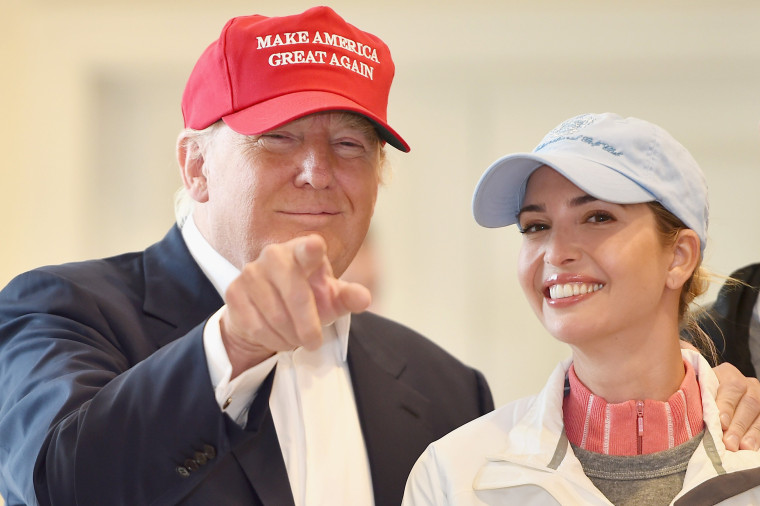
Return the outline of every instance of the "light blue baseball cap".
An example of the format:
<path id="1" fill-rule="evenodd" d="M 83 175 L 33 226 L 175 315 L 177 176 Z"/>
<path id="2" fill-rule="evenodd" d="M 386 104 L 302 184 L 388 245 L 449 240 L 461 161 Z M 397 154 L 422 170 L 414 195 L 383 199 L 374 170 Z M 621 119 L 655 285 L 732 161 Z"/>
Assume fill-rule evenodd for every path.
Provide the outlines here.
<path id="1" fill-rule="evenodd" d="M 517 223 L 517 216 L 521 208 L 528 178 L 537 168 L 546 165 L 554 169 L 591 196 L 608 202 L 627 204 L 657 201 L 699 235 L 702 253 L 706 245 L 709 209 L 706 183 L 703 172 L 689 152 L 664 129 L 646 121 L 631 117 L 625 118 L 613 113 L 585 114 L 566 120 L 546 135 L 531 153 L 515 153 L 502 157 L 491 165 L 480 178 L 473 196 L 473 212 L 478 225 L 491 228 L 508 226 Z"/>

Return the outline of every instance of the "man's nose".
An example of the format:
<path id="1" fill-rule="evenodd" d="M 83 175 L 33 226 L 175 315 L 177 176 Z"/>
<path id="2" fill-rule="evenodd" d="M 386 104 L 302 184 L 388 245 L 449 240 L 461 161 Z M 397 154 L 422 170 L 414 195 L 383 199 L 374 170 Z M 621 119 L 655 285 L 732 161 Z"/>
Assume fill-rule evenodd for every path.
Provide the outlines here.
<path id="1" fill-rule="evenodd" d="M 296 180 L 296 185 L 299 186 L 309 185 L 315 189 L 326 189 L 334 182 L 334 157 L 329 145 L 322 143 L 309 143 L 303 147 L 299 156 L 299 170 Z"/>

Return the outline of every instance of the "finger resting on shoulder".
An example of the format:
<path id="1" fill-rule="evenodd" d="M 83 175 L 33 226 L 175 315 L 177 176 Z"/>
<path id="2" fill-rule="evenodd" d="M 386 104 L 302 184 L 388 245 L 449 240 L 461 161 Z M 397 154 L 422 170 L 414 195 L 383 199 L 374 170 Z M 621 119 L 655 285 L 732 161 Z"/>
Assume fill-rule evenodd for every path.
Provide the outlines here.
<path id="1" fill-rule="evenodd" d="M 728 427 L 728 422 L 734 417 L 734 413 L 742 398 L 747 391 L 749 384 L 746 378 L 732 365 L 727 363 L 723 363 L 715 367 L 713 370 L 718 378 L 719 384 L 716 397 L 716 402 L 720 412 L 724 430 Z"/>
<path id="2" fill-rule="evenodd" d="M 760 418 L 758 418 L 747 431 L 743 438 L 741 440 L 740 449 L 757 451 L 760 447 Z"/>
<path id="3" fill-rule="evenodd" d="M 720 413 L 722 427 L 725 431 L 723 440 L 726 445 L 727 449 L 734 451 L 738 449 L 756 449 L 760 440 L 760 382 L 755 378 L 748 378 L 740 376 L 730 380 L 722 379 L 718 390 L 717 402 Z"/>
<path id="4" fill-rule="evenodd" d="M 760 382 L 755 378 L 747 378 L 747 389 L 735 409 L 733 418 L 727 432 L 736 435 L 736 439 L 740 441 L 739 446 L 740 449 L 746 449 L 757 450 L 760 443 Z"/>

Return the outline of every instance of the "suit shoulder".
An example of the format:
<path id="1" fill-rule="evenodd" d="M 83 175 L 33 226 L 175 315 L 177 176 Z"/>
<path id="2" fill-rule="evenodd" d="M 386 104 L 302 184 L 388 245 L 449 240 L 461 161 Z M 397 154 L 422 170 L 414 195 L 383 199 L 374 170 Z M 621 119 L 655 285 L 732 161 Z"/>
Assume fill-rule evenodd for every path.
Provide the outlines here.
<path id="1" fill-rule="evenodd" d="M 189 257 L 179 230 L 175 225 L 163 239 L 144 250 L 124 253 L 103 258 L 43 266 L 18 275 L 9 283 L 4 292 L 10 291 L 15 294 L 25 291 L 64 286 L 75 287 L 94 294 L 103 292 L 112 293 L 114 288 L 124 292 L 142 292 L 147 260 L 153 249 L 153 257 L 169 256 L 165 263 L 173 264 L 182 253 Z"/>
<path id="2" fill-rule="evenodd" d="M 352 330 L 367 335 L 382 343 L 388 348 L 400 353 L 409 361 L 419 360 L 429 362 L 434 359 L 452 365 L 467 367 L 462 362 L 436 343 L 412 328 L 382 316 L 369 312 L 352 315 Z"/>
<path id="3" fill-rule="evenodd" d="M 96 293 L 107 285 L 132 285 L 135 279 L 142 279 L 142 276 L 134 276 L 142 271 L 142 252 L 129 253 L 107 258 L 66 263 L 57 265 L 50 265 L 37 268 L 18 275 L 7 285 L 3 292 L 11 292 L 19 296 L 32 292 L 65 286 L 74 287 L 87 292 Z"/>
<path id="4" fill-rule="evenodd" d="M 437 437 L 474 418 L 493 409 L 493 400 L 488 383 L 480 371 L 464 363 L 437 344 L 409 327 L 372 313 L 352 314 L 351 335 L 349 343 L 349 357 L 354 339 L 359 342 L 357 348 L 363 348 L 376 364 L 424 395 L 436 408 L 440 414 L 448 413 L 447 417 L 442 415 Z"/>

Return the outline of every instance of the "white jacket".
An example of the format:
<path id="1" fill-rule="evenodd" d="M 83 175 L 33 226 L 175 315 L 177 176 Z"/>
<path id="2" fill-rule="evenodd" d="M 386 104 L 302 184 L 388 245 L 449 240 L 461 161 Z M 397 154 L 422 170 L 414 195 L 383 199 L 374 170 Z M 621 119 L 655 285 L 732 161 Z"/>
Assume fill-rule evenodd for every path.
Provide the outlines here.
<path id="1" fill-rule="evenodd" d="M 538 396 L 518 400 L 467 424 L 430 445 L 414 466 L 407 483 L 403 506 L 439 505 L 517 505 L 522 506 L 559 504 L 568 505 L 607 505 L 611 504 L 585 474 L 564 433 L 562 410 L 565 376 L 571 360 L 559 364 Z M 682 489 L 672 504 L 703 504 L 760 505 L 760 452 L 748 451 L 728 452 L 723 443 L 718 409 L 714 399 L 719 383 L 708 363 L 696 352 L 682 349 L 683 357 L 693 365 L 698 378 L 703 406 L 703 416 L 707 430 L 702 442 L 689 461 Z M 735 472 L 752 468 L 759 468 L 739 473 Z"/>

